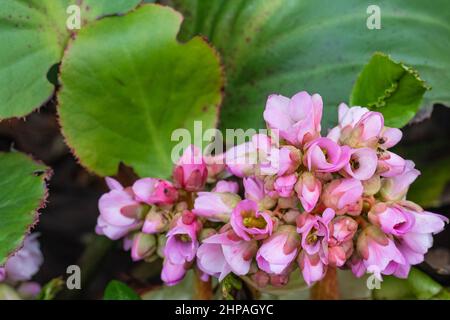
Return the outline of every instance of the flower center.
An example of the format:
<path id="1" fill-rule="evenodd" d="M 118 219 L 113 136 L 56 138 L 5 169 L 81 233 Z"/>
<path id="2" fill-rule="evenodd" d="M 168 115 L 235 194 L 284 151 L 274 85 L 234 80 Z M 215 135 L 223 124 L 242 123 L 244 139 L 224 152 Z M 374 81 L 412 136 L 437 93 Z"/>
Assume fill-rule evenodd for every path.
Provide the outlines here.
<path id="1" fill-rule="evenodd" d="M 315 232 L 310 232 L 312 233 L 309 233 L 306 239 L 306 240 L 308 244 L 312 244 L 316 242 L 318 239 L 318 238 Z"/>
<path id="2" fill-rule="evenodd" d="M 189 235 L 185 234 L 178 234 L 176 237 L 178 238 L 176 239 L 182 242 L 191 242 L 191 239 Z"/>
<path id="3" fill-rule="evenodd" d="M 241 214 L 243 218 L 243 225 L 248 228 L 250 228 L 254 227 L 260 229 L 262 229 L 266 227 L 267 223 L 263 217 L 256 217 L 256 215 L 254 211 L 243 211 Z"/>
<path id="4" fill-rule="evenodd" d="M 329 157 L 327 149 L 323 148 L 321 148 L 321 150 L 327 162 L 329 162 Z"/>
<path id="5" fill-rule="evenodd" d="M 351 159 L 350 162 L 351 167 L 354 171 L 355 170 L 359 169 L 360 165 L 358 161 L 355 159 Z"/>

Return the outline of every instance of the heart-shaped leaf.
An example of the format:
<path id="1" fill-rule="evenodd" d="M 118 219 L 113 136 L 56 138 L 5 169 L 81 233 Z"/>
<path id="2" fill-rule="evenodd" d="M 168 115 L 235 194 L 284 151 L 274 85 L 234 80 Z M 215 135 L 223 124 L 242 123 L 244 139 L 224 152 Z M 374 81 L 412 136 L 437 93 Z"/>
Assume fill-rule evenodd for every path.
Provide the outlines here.
<path id="1" fill-rule="evenodd" d="M 76 29 L 71 30 L 67 29 L 67 21 L 71 22 L 78 17 L 76 9 L 68 7 L 76 4 L 80 10 L 79 16 L 82 29 L 85 24 L 102 16 L 127 12 L 138 4 L 141 0 L 84 0 L 80 1 L 76 0 L 9 0 L 0 2 L 0 119 L 4 118 L 25 116 L 40 106 L 52 95 L 54 87 L 47 78 L 47 74 L 52 66 L 60 62 L 64 49 L 71 34 L 77 31 Z"/>
<path id="2" fill-rule="evenodd" d="M 263 126 L 262 113 L 267 96 L 273 93 L 279 93 L 289 96 L 301 90 L 321 93 L 325 104 L 323 128 L 328 128 L 337 121 L 337 104 L 347 101 L 353 84 L 357 76 L 374 52 L 380 51 L 390 55 L 396 60 L 412 66 L 433 89 L 425 94 L 423 104 L 430 107 L 434 101 L 450 105 L 450 91 L 448 87 L 450 80 L 450 29 L 448 22 L 450 18 L 450 2 L 446 0 L 437 0 L 431 3 L 421 0 L 382 0 L 375 3 L 380 9 L 381 29 L 369 29 L 366 23 L 372 21 L 374 11 L 368 10 L 369 2 L 357 0 L 340 1 L 320 0 L 269 0 L 216 0 L 212 1 L 192 0 L 171 0 L 186 15 L 183 34 L 186 38 L 196 34 L 204 34 L 222 54 L 226 68 L 227 80 L 226 94 L 221 115 L 221 128 L 254 128 Z"/>
<path id="3" fill-rule="evenodd" d="M 176 36 L 183 17 L 172 9 L 157 5 L 147 4 L 122 17 L 107 17 L 80 30 L 63 59 L 61 70 L 62 88 L 58 94 L 59 112 L 63 133 L 83 165 L 101 175 L 113 175 L 121 162 L 132 167 L 141 176 L 167 177 L 172 169 L 171 151 L 176 142 L 170 142 L 173 130 L 186 127 L 193 134 L 194 121 L 201 121 L 203 129 L 215 127 L 221 97 L 222 77 L 219 59 L 214 50 L 199 36 L 184 44 L 177 42 Z"/>
<path id="4" fill-rule="evenodd" d="M 402 64 L 392 61 L 387 55 L 380 53 L 375 53 L 369 62 L 363 69 L 361 73 L 357 79 L 350 96 L 350 105 L 365 106 L 372 110 L 383 113 L 386 125 L 392 127 L 401 127 L 408 123 L 414 117 L 420 106 L 423 95 L 427 89 L 426 85 L 419 77 L 416 71 Z"/>
<path id="5" fill-rule="evenodd" d="M 45 181 L 51 176 L 51 171 L 45 166 L 34 161 L 21 153 L 12 152 L 10 153 L 0 153 L 0 250 L 0 266 L 4 264 L 9 255 L 19 249 L 31 227 L 37 222 L 37 211 L 43 207 L 47 193 Z"/>

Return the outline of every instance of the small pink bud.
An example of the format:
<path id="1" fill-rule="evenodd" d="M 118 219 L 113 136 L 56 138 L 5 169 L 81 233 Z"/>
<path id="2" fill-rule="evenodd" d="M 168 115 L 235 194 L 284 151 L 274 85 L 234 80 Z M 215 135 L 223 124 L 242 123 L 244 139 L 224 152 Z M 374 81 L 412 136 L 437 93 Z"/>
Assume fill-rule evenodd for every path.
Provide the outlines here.
<path id="1" fill-rule="evenodd" d="M 275 180 L 274 188 L 278 193 L 280 197 L 290 198 L 293 194 L 294 187 L 297 181 L 297 175 L 295 174 L 290 174 L 290 175 L 279 177 Z"/>
<path id="2" fill-rule="evenodd" d="M 138 201 L 144 202 L 148 204 L 154 204 L 158 205 L 169 204 L 173 204 L 178 198 L 178 192 L 170 182 L 161 179 L 149 178 L 144 178 L 136 181 L 133 185 L 132 189 Z"/>
<path id="3" fill-rule="evenodd" d="M 254 274 L 252 275 L 252 279 L 256 284 L 259 288 L 263 288 L 267 286 L 269 283 L 270 279 L 269 275 L 266 272 L 259 270 Z"/>
<path id="4" fill-rule="evenodd" d="M 346 216 L 339 216 L 332 220 L 330 224 L 330 231 L 331 237 L 330 241 L 335 242 L 333 243 L 339 244 L 347 241 L 352 239 L 358 229 L 358 225 L 356 221 L 350 217 Z"/>
<path id="5" fill-rule="evenodd" d="M 193 145 L 190 145 L 184 152 L 178 163 L 175 167 L 173 173 L 174 183 L 177 188 L 180 188 L 190 192 L 200 191 L 204 186 L 206 182 L 208 174 L 206 164 L 201 153 L 200 149 Z"/>
<path id="6" fill-rule="evenodd" d="M 156 207 L 153 207 L 147 215 L 146 215 L 143 227 L 142 228 L 142 232 L 149 234 L 161 233 L 167 229 L 169 224 L 167 219 L 163 211 L 158 211 Z"/>
<path id="7" fill-rule="evenodd" d="M 275 287 L 282 287 L 286 285 L 289 281 L 289 275 L 287 274 L 271 274 L 270 277 L 270 284 Z"/>
<path id="8" fill-rule="evenodd" d="M 331 208 L 335 210 L 337 214 L 343 214 L 345 213 L 354 215 L 358 215 L 360 212 L 362 207 L 362 203 L 361 199 L 363 191 L 363 187 L 360 181 L 352 178 L 345 179 L 340 179 L 334 180 L 325 186 L 323 193 L 323 201 L 326 207 Z"/>

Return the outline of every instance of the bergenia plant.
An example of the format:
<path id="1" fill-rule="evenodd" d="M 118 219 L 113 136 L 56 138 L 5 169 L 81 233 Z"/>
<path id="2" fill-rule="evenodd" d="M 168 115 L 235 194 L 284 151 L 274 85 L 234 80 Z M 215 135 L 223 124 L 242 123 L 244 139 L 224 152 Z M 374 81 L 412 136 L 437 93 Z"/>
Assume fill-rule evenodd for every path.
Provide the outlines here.
<path id="1" fill-rule="evenodd" d="M 421 263 L 433 242 L 433 235 L 443 230 L 448 219 L 441 215 L 426 211 L 406 198 L 408 188 L 420 174 L 412 162 L 388 150 L 402 139 L 402 131 L 386 126 L 382 114 L 359 106 L 350 107 L 343 103 L 338 106 L 338 125 L 322 135 L 321 127 L 323 104 L 321 96 L 303 91 L 290 97 L 274 94 L 268 97 L 263 115 L 271 134 L 255 134 L 250 141 L 229 149 L 225 154 L 208 157 L 203 156 L 201 150 L 193 145 L 189 146 L 173 169 L 172 181 L 153 178 L 141 178 L 131 186 L 125 187 L 112 178 L 105 179 L 111 190 L 99 199 L 99 214 L 96 231 L 114 240 L 123 239 L 125 249 L 131 250 L 131 259 L 152 261 L 159 257 L 163 259 L 161 279 L 168 286 L 179 284 L 189 268 L 196 268 L 204 282 L 213 277 L 221 281 L 229 274 L 250 278 L 260 289 L 268 285 L 285 286 L 291 279 L 302 276 L 309 287 L 337 269 L 350 269 L 356 278 L 368 273 L 382 282 L 384 274 L 406 279 L 412 266 Z"/>

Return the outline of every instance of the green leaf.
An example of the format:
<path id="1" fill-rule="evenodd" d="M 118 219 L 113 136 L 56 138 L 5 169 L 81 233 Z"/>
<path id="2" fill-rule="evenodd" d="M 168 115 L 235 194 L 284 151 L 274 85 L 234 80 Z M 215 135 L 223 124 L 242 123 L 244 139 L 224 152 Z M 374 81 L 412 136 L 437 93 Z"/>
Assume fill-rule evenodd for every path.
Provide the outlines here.
<path id="1" fill-rule="evenodd" d="M 215 127 L 221 96 L 222 78 L 219 60 L 214 50 L 199 36 L 184 44 L 175 41 L 182 18 L 174 9 L 157 5 L 147 4 L 124 16 L 105 18 L 82 29 L 64 57 L 61 68 L 62 89 L 58 93 L 60 119 L 63 133 L 83 165 L 101 175 L 113 175 L 121 162 L 132 167 L 141 176 L 167 177 L 172 169 L 171 151 L 176 142 L 171 142 L 172 132 L 178 128 L 187 128 L 192 134 L 195 121 L 202 121 L 203 130 Z"/>
<path id="2" fill-rule="evenodd" d="M 428 88 L 423 81 L 419 77 L 416 71 L 408 67 L 403 64 L 392 61 L 389 56 L 382 53 L 375 53 L 364 68 L 357 79 L 350 96 L 350 104 L 368 107 L 369 109 L 383 113 L 386 125 L 392 127 L 401 127 L 407 124 L 419 110 L 423 95 Z"/>
<path id="3" fill-rule="evenodd" d="M 448 299 L 448 291 L 427 275 L 416 268 L 412 268 L 407 279 L 401 279 L 391 276 L 382 277 L 384 278 L 382 283 L 380 289 L 372 291 L 374 299 Z"/>
<path id="4" fill-rule="evenodd" d="M 279 93 L 288 96 L 302 90 L 321 93 L 324 103 L 323 128 L 328 128 L 337 121 L 337 105 L 341 102 L 346 102 L 355 79 L 374 52 L 380 51 L 390 55 L 397 61 L 403 61 L 411 65 L 433 89 L 425 94 L 423 105 L 430 106 L 434 101 L 450 105 L 450 91 L 447 86 L 450 81 L 450 28 L 448 24 L 450 17 L 450 2 L 446 0 L 435 0 L 432 5 L 424 0 L 387 0 L 375 1 L 381 9 L 381 30 L 370 30 L 366 27 L 368 2 L 357 0 L 340 1 L 318 0 L 236 0 L 232 1 L 222 0 L 207 1 L 197 0 L 171 0 L 187 16 L 182 30 L 184 38 L 197 34 L 204 34 L 221 53 L 224 61 L 227 78 L 226 94 L 221 114 L 221 128 L 256 128 L 263 127 L 262 114 L 268 94 Z"/>
<path id="5" fill-rule="evenodd" d="M 20 248 L 24 240 L 25 236 L 29 233 L 30 229 L 38 220 L 38 215 L 37 211 L 44 206 L 47 194 L 46 181 L 51 176 L 51 170 L 44 165 L 36 162 L 21 153 L 13 152 L 9 153 L 0 153 L 0 250 L 0 266 L 4 265 L 8 256 Z"/>
<path id="6" fill-rule="evenodd" d="M 132 289 L 122 282 L 115 280 L 111 280 L 113 281 L 110 281 L 105 290 L 104 296 L 104 300 L 141 300 L 141 299 L 137 293 Z"/>
<path id="7" fill-rule="evenodd" d="M 85 0 L 81 1 L 73 0 L 9 0 L 0 2 L 0 99 L 1 103 L 0 110 L 0 119 L 25 116 L 43 104 L 53 93 L 54 87 L 47 78 L 47 74 L 52 66 L 60 62 L 65 47 L 70 36 L 73 31 L 67 29 L 66 22 L 70 16 L 66 10 L 71 5 L 80 3 L 82 28 L 87 23 L 105 15 L 124 13 L 136 6 L 141 0 Z"/>

